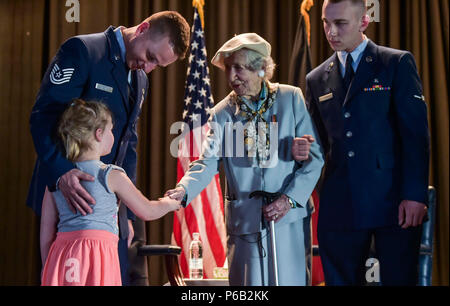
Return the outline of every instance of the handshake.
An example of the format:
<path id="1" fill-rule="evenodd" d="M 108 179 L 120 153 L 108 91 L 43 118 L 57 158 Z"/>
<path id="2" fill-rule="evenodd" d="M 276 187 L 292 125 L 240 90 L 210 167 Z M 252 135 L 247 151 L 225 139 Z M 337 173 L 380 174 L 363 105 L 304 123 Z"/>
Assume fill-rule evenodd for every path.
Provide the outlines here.
<path id="1" fill-rule="evenodd" d="M 177 211 L 183 207 L 181 203 L 185 195 L 185 191 L 183 187 L 176 187 L 175 189 L 169 190 L 165 193 L 163 198 L 159 198 L 158 201 L 160 205 L 164 205 L 169 208 L 169 211 Z"/>
<path id="2" fill-rule="evenodd" d="M 167 196 L 162 197 L 164 198 L 159 198 L 157 202 L 160 204 L 158 205 L 164 205 L 168 208 L 168 212 L 175 211 L 177 211 L 183 207 L 181 204 L 181 201 L 174 199 L 171 198 Z"/>
<path id="3" fill-rule="evenodd" d="M 185 194 L 186 193 L 184 188 L 182 187 L 177 187 L 174 189 L 168 190 L 164 195 L 164 199 L 169 199 L 179 201 L 181 206 L 181 201 L 183 201 Z"/>
<path id="4" fill-rule="evenodd" d="M 309 156 L 311 144 L 315 142 L 315 138 L 310 135 L 305 135 L 300 138 L 296 138 L 293 140 L 293 144 L 291 149 L 292 157 L 297 161 L 301 162 L 309 159 Z M 186 192 L 183 187 L 179 186 L 174 189 L 170 189 L 164 194 L 164 198 L 158 200 L 165 202 L 172 203 L 176 202 L 179 206 L 177 210 L 182 207 L 180 202 L 184 199 Z"/>

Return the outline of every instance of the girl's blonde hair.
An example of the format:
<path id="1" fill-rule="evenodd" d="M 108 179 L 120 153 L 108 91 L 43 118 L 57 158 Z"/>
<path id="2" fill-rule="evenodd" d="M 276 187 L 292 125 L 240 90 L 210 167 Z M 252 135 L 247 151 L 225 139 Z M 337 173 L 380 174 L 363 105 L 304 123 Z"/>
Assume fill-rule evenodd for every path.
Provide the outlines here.
<path id="1" fill-rule="evenodd" d="M 84 101 L 80 99 L 76 99 L 64 112 L 60 120 L 58 128 L 58 135 L 64 147 L 66 158 L 74 163 L 86 150 L 91 149 L 91 142 L 98 128 L 104 130 L 109 120 L 112 120 L 112 114 L 108 107 L 104 103 L 91 101 Z"/>

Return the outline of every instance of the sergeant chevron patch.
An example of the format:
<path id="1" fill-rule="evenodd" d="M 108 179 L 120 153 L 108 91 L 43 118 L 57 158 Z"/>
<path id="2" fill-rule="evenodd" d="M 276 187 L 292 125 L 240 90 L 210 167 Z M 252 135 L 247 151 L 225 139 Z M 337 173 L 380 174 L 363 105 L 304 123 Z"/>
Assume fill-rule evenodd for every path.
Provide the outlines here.
<path id="1" fill-rule="evenodd" d="M 52 70 L 50 76 L 50 82 L 56 85 L 59 85 L 70 82 L 70 81 L 75 69 L 74 68 L 60 69 L 58 65 L 56 64 L 55 64 Z"/>

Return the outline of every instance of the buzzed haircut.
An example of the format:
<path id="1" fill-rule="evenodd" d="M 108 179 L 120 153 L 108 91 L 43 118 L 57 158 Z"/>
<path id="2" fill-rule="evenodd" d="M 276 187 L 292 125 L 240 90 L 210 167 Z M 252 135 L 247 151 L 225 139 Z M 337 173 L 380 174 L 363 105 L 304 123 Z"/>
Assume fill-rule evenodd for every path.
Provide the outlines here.
<path id="1" fill-rule="evenodd" d="M 346 1 L 349 1 L 353 4 L 351 5 L 360 6 L 364 13 L 365 11 L 366 13 L 367 4 L 367 0 L 328 0 L 329 3 L 338 3 Z"/>
<path id="2" fill-rule="evenodd" d="M 189 46 L 190 36 L 190 27 L 185 18 L 181 16 L 178 12 L 174 11 L 163 11 L 154 14 L 147 18 L 144 22 L 148 22 L 150 26 L 150 31 L 157 34 L 164 35 L 168 35 L 170 44 L 173 46 L 173 51 L 180 59 L 184 59 L 187 52 Z"/>

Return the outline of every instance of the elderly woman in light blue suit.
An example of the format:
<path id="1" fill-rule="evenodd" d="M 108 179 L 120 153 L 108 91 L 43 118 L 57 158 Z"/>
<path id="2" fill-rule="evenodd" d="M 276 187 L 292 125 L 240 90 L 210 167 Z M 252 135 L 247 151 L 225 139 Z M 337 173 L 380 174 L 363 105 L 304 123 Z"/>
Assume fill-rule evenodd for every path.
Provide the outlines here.
<path id="1" fill-rule="evenodd" d="M 292 147 L 293 138 L 309 135 L 316 139 L 316 131 L 306 108 L 301 89 L 294 87 L 270 82 L 275 66 L 270 56 L 271 48 L 269 43 L 255 33 L 246 33 L 233 37 L 218 51 L 212 61 L 214 65 L 225 71 L 228 82 L 233 91 L 212 110 L 209 124 L 211 128 L 205 140 L 200 158 L 192 164 L 175 189 L 169 191 L 165 194 L 189 204 L 209 183 L 218 172 L 219 163 L 223 162 L 227 183 L 225 210 L 230 285 L 244 285 L 257 286 L 274 285 L 269 222 L 275 220 L 275 224 L 279 285 L 299 286 L 310 284 L 306 260 L 310 251 L 310 216 L 313 210 L 308 201 L 320 176 L 323 163 L 322 150 L 317 142 L 307 143 L 309 152 L 302 163 L 294 160 L 291 152 L 300 149 Z M 249 198 L 253 191 L 262 191 L 281 194 L 273 203 L 265 203 L 261 197 Z"/>

